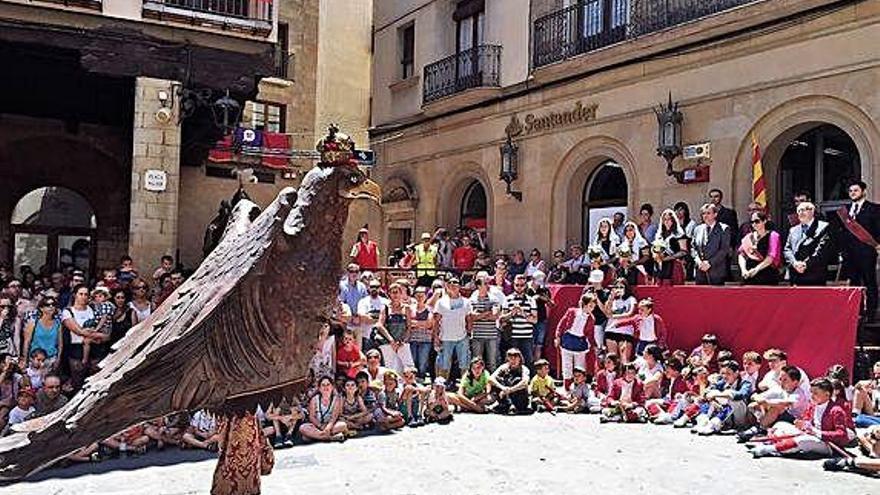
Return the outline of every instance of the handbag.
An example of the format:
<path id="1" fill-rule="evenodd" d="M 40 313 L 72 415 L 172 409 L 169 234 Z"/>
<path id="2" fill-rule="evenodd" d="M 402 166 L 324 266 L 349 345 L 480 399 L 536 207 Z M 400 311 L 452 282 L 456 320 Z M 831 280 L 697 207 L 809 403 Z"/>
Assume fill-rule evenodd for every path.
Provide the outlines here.
<path id="1" fill-rule="evenodd" d="M 590 345 L 585 337 L 579 337 L 567 332 L 562 335 L 560 342 L 560 346 L 564 349 L 571 352 L 585 352 L 590 349 Z"/>

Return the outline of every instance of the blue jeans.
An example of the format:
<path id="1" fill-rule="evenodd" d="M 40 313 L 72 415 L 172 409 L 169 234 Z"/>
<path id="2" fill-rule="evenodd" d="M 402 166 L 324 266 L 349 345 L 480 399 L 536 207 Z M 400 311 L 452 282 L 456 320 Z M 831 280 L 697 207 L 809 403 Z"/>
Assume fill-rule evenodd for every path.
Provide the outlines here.
<path id="1" fill-rule="evenodd" d="M 544 346 L 546 339 L 547 321 L 540 321 L 536 323 L 535 328 L 533 335 L 533 346 Z"/>
<path id="2" fill-rule="evenodd" d="M 499 338 L 472 338 L 470 342 L 470 347 L 471 357 L 482 357 L 484 360 L 485 368 L 491 373 L 496 369 L 498 362 Z"/>
<path id="3" fill-rule="evenodd" d="M 429 371 L 430 362 L 429 360 L 429 356 L 432 346 L 432 342 L 410 342 L 410 347 L 413 359 L 414 362 L 420 376 L 424 377 Z"/>
<path id="4" fill-rule="evenodd" d="M 869 415 L 863 414 L 858 414 L 854 419 L 855 426 L 859 428 L 867 428 L 876 425 L 880 425 L 880 416 Z"/>
<path id="5" fill-rule="evenodd" d="M 457 341 L 441 341 L 442 346 L 437 356 L 437 375 L 447 377 L 453 361 L 453 355 L 454 353 L 458 360 L 459 369 L 462 375 L 467 371 L 469 364 L 469 345 L 468 338 L 466 337 Z"/>

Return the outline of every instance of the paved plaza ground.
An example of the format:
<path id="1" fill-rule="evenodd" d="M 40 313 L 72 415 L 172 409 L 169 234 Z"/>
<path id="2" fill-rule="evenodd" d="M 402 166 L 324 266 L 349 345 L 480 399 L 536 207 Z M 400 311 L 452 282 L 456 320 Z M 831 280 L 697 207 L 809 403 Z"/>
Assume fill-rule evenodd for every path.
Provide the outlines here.
<path id="1" fill-rule="evenodd" d="M 275 471 L 263 480 L 264 494 L 497 494 L 651 493 L 656 494 L 792 494 L 867 495 L 880 493 L 880 479 L 851 474 L 823 472 L 820 461 L 787 460 L 775 458 L 754 460 L 732 437 L 700 438 L 684 430 L 648 425 L 600 425 L 596 416 L 538 415 L 527 417 L 505 417 L 461 415 L 449 426 L 432 425 L 391 434 L 354 439 L 342 444 L 305 445 L 277 452 Z M 34 480 L 0 487 L 0 494 L 42 495 L 87 494 L 163 495 L 208 494 L 215 462 L 210 453 L 176 450 L 150 453 L 140 458 L 116 460 L 39 473 Z"/>

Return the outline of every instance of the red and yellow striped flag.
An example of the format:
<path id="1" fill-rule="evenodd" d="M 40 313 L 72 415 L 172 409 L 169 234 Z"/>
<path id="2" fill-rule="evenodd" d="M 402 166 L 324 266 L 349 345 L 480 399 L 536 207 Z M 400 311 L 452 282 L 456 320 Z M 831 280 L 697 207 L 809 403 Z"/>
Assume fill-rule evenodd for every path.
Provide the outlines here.
<path id="1" fill-rule="evenodd" d="M 752 146 L 753 156 L 752 160 L 753 164 L 753 201 L 759 204 L 763 207 L 766 207 L 766 186 L 763 174 L 763 170 L 761 152 L 757 139 L 754 133 L 752 133 Z"/>

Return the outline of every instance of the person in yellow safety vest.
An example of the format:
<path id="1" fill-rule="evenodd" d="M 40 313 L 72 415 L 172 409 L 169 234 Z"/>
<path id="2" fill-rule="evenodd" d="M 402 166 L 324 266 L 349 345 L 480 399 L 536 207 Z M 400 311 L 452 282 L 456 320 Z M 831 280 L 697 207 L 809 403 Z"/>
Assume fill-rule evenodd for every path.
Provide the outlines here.
<path id="1" fill-rule="evenodd" d="M 436 271 L 433 269 L 437 267 L 438 247 L 432 243 L 432 236 L 426 232 L 421 234 L 421 243 L 415 247 L 416 267 L 417 269 L 416 274 L 420 279 L 423 277 L 431 279 L 436 276 Z"/>

